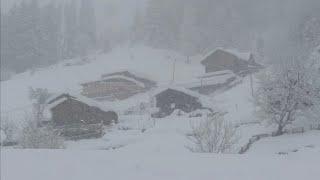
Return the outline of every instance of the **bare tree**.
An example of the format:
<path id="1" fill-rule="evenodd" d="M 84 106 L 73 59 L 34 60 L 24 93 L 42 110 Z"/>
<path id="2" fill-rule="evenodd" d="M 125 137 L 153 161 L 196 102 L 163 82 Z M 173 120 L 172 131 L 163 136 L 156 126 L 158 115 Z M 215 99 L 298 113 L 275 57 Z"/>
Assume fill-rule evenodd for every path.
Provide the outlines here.
<path id="1" fill-rule="evenodd" d="M 48 91 L 47 89 L 37 88 L 36 89 L 30 88 L 29 93 L 29 97 L 33 102 L 33 111 L 35 120 L 39 123 L 43 120 L 44 116 L 44 112 L 46 105 L 47 100 L 48 100 L 51 95 Z"/>
<path id="2" fill-rule="evenodd" d="M 195 152 L 214 153 L 226 153 L 231 151 L 233 147 L 238 141 L 238 137 L 236 129 L 231 123 L 226 122 L 223 118 L 223 113 L 216 113 L 211 116 L 195 125 L 191 125 L 192 133 L 189 139 L 194 143 L 194 147 L 188 147 L 191 151 Z"/>
<path id="3" fill-rule="evenodd" d="M 277 68 L 273 67 L 269 72 L 265 73 L 263 78 L 261 78 L 261 85 L 255 97 L 256 103 L 260 108 L 259 112 L 264 115 L 264 118 L 267 119 L 270 124 L 274 124 L 278 127 L 274 135 L 283 135 L 285 127 L 295 121 L 298 113 L 311 108 L 314 104 L 315 100 L 319 93 L 313 85 L 312 81 L 310 81 L 310 77 L 309 68 L 303 65 L 298 61 L 294 60 L 290 60 L 286 61 Z"/>

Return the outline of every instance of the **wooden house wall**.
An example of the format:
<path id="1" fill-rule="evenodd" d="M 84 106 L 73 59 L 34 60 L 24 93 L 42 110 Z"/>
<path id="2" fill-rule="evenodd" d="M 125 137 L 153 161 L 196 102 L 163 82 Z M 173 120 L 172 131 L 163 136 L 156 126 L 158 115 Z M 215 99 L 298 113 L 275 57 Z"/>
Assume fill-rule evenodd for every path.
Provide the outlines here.
<path id="1" fill-rule="evenodd" d="M 69 99 L 51 109 L 52 115 L 52 119 L 53 123 L 57 126 L 62 126 L 66 125 L 83 123 L 86 124 L 95 124 L 99 123 L 104 122 L 104 124 L 109 124 L 113 121 L 111 120 L 116 120 L 117 122 L 117 119 L 111 119 L 110 113 L 106 112 L 103 111 L 98 108 L 89 106 L 86 104 L 76 100 L 72 99 Z"/>
<path id="2" fill-rule="evenodd" d="M 198 98 L 189 95 L 182 92 L 177 91 L 169 89 L 161 93 L 156 96 L 156 105 L 164 115 L 169 115 L 176 109 L 180 109 L 184 111 L 185 112 L 191 112 L 202 107 L 201 103 L 198 100 Z"/>

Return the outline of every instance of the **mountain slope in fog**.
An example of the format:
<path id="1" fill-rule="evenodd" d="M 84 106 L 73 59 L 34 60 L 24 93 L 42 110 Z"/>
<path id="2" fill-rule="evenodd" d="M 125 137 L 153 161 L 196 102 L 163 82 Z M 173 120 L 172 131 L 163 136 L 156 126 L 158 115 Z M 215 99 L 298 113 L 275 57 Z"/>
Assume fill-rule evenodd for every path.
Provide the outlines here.
<path id="1" fill-rule="evenodd" d="M 79 94 L 81 90 L 81 83 L 100 79 L 102 74 L 111 73 L 126 70 L 135 72 L 155 81 L 160 85 L 173 83 L 173 67 L 175 67 L 174 83 L 185 83 L 205 72 L 199 61 L 186 62 L 186 57 L 172 51 L 160 50 L 156 50 L 141 46 L 131 48 L 125 47 L 118 48 L 107 54 L 98 54 L 89 56 L 85 58 L 68 60 L 49 67 L 26 72 L 15 76 L 10 80 L 1 82 L 1 111 L 4 112 L 13 111 L 16 109 L 22 109 L 27 106 L 32 105 L 28 98 L 29 87 L 38 88 L 47 88 L 51 93 L 68 92 L 74 94 Z"/>

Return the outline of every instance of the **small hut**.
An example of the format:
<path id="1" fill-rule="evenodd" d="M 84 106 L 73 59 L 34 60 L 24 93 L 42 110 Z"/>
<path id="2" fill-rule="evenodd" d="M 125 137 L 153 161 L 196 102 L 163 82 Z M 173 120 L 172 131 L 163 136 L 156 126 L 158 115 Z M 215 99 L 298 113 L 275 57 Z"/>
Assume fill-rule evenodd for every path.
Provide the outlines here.
<path id="1" fill-rule="evenodd" d="M 208 53 L 208 55 L 201 62 L 203 66 L 204 64 L 206 73 L 216 72 L 219 71 L 230 70 L 239 75 L 245 75 L 256 71 L 262 68 L 262 66 L 256 62 L 252 53 L 243 53 L 236 50 L 232 50 L 219 48 L 212 52 Z"/>
<path id="2" fill-rule="evenodd" d="M 194 111 L 198 109 L 203 109 L 203 107 L 199 99 L 195 94 L 195 93 L 189 90 L 182 88 L 168 88 L 160 90 L 155 94 L 156 106 L 159 110 L 157 113 L 153 114 L 154 117 L 158 117 L 160 118 L 165 117 L 171 114 L 176 110 L 181 110 L 187 113 Z"/>
<path id="3" fill-rule="evenodd" d="M 51 113 L 51 119 L 52 123 L 56 126 L 61 126 L 77 124 L 96 124 L 103 123 L 104 125 L 108 125 L 114 122 L 114 123 L 118 123 L 118 117 L 116 112 L 108 110 L 106 110 L 103 106 L 92 100 L 84 97 L 78 97 L 72 96 L 68 94 L 62 94 L 48 101 L 48 109 Z"/>
<path id="4" fill-rule="evenodd" d="M 55 97 L 48 101 L 46 110 L 51 117 L 51 120 L 45 124 L 51 124 L 61 135 L 67 139 L 72 140 L 84 139 L 91 138 L 96 138 L 100 137 L 104 134 L 103 127 L 105 125 L 110 125 L 118 122 L 118 117 L 116 112 L 108 110 L 99 104 L 92 100 L 84 97 L 78 97 L 72 96 L 68 94 L 62 94 Z"/>

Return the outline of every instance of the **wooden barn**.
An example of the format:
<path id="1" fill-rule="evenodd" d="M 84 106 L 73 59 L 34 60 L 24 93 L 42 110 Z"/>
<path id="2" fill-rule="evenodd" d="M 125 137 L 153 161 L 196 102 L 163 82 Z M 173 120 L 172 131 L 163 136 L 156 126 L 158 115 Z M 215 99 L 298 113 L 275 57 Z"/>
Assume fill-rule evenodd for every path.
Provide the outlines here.
<path id="1" fill-rule="evenodd" d="M 160 118 L 165 117 L 171 114 L 176 110 L 181 110 L 187 113 L 200 109 L 204 109 L 198 97 L 193 95 L 196 93 L 182 88 L 165 88 L 167 89 L 160 90 L 156 93 L 154 97 L 155 97 L 156 107 L 157 107 L 159 111 L 152 116 Z"/>
<path id="2" fill-rule="evenodd" d="M 131 72 L 127 71 L 118 72 L 109 74 L 102 75 L 101 79 L 97 81 L 87 82 L 82 84 L 82 95 L 91 98 L 102 101 L 105 100 L 121 100 L 126 99 L 136 94 L 140 93 L 145 92 L 156 86 L 156 83 L 148 79 L 138 76 Z"/>
<path id="3" fill-rule="evenodd" d="M 204 64 L 206 73 L 216 72 L 219 71 L 230 70 L 239 75 L 246 75 L 256 71 L 262 68 L 261 64 L 256 63 L 254 57 L 251 53 L 242 53 L 235 50 L 222 49 L 218 49 L 208 54 L 205 59 L 201 61 L 201 62 L 203 66 Z"/>
<path id="4" fill-rule="evenodd" d="M 106 110 L 98 104 L 90 99 L 82 97 L 78 97 L 72 96 L 68 94 L 62 94 L 50 100 L 47 104 L 47 108 L 50 112 L 51 116 L 51 121 L 54 126 L 70 126 L 80 124 L 100 124 L 109 125 L 113 123 L 118 123 L 118 118 L 117 113 L 113 111 Z"/>

